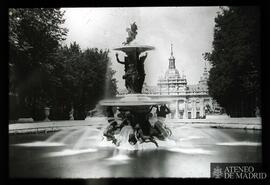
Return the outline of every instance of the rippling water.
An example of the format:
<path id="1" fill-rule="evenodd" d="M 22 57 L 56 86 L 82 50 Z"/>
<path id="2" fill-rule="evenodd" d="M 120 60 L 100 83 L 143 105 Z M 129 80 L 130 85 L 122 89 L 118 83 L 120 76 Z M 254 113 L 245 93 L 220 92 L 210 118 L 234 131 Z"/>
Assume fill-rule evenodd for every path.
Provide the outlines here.
<path id="1" fill-rule="evenodd" d="M 90 127 L 61 131 L 54 134 L 51 133 L 45 134 L 10 135 L 9 159 L 10 173 L 10 177 L 34 177 L 57 178 L 86 178 L 109 177 L 210 177 L 210 162 L 261 162 L 261 132 L 257 130 L 227 129 L 205 128 L 197 128 L 190 125 L 180 126 L 174 125 L 172 128 L 173 136 L 167 141 L 159 142 L 160 146 L 158 149 L 151 143 L 146 143 L 140 146 L 139 150 L 122 147 L 116 149 L 113 144 L 109 144 L 102 139 L 102 128 Z"/>

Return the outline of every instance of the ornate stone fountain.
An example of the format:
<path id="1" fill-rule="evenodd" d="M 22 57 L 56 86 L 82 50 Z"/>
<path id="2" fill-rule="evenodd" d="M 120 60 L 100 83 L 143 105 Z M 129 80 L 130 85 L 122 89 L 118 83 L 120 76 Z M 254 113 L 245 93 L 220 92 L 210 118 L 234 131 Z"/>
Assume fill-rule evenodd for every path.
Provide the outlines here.
<path id="1" fill-rule="evenodd" d="M 149 134 L 150 125 L 148 120 L 151 107 L 160 105 L 166 103 L 166 101 L 158 100 L 153 100 L 145 94 L 142 94 L 142 89 L 146 74 L 145 75 L 144 64 L 148 53 L 142 54 L 145 52 L 150 50 L 154 50 L 154 47 L 146 45 L 141 45 L 134 43 L 137 33 L 137 26 L 135 22 L 131 24 L 131 28 L 127 28 L 128 36 L 126 40 L 121 47 L 115 48 L 116 51 L 121 51 L 125 53 L 124 61 L 120 61 L 118 57 L 118 53 L 116 53 L 116 58 L 118 62 L 124 65 L 125 74 L 122 76 L 125 81 L 125 85 L 129 93 L 123 97 L 119 99 L 109 99 L 103 100 L 99 103 L 103 106 L 106 106 L 109 111 L 111 107 L 117 107 L 123 116 L 122 115 L 123 120 L 127 121 L 126 125 L 131 126 L 135 131 L 135 138 L 138 140 L 136 136 L 136 132 L 139 127 L 141 132 L 148 137 L 149 142 L 155 142 Z M 113 115 L 111 110 L 108 116 L 108 117 L 112 117 Z M 112 128 L 108 130 L 113 131 L 113 125 Z M 112 133 L 111 135 L 113 139 L 114 138 Z"/>

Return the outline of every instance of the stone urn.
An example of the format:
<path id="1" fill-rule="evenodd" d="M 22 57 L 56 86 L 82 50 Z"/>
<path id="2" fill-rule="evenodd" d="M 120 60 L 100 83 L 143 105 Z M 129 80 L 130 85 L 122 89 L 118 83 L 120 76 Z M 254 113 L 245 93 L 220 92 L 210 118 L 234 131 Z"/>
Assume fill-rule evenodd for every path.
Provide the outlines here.
<path id="1" fill-rule="evenodd" d="M 44 121 L 50 121 L 48 117 L 49 117 L 50 113 L 50 108 L 49 107 L 45 107 L 44 110 L 45 117 Z"/>
<path id="2" fill-rule="evenodd" d="M 69 113 L 69 120 L 74 120 L 74 115 L 73 117 L 74 111 L 73 107 Z"/>

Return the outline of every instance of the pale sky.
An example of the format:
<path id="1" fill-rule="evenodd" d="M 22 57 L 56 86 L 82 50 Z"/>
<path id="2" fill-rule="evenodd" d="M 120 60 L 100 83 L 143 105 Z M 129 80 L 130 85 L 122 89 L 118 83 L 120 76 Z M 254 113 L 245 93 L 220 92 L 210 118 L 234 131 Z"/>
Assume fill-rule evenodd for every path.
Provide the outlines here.
<path id="1" fill-rule="evenodd" d="M 140 7 L 138 8 L 64 8 L 66 21 L 64 25 L 69 30 L 65 44 L 75 41 L 80 45 L 82 50 L 89 48 L 96 47 L 100 49 L 110 49 L 109 55 L 113 65 L 113 69 L 116 70 L 115 78 L 117 79 L 119 88 L 124 88 L 124 80 L 121 78 L 124 73 L 124 66 L 117 63 L 114 48 L 122 46 L 122 42 L 126 40 L 127 35 L 126 28 L 135 21 L 138 27 L 137 34 L 135 42 L 139 44 L 154 46 L 155 50 L 149 51 L 145 62 L 146 80 L 147 85 L 157 85 L 158 78 L 164 75 L 168 68 L 170 53 L 170 45 L 173 44 L 174 57 L 176 58 L 176 67 L 182 76 L 182 71 L 186 76 L 188 84 L 197 84 L 203 72 L 204 64 L 202 53 L 211 51 L 213 38 L 214 24 L 214 19 L 219 9 L 218 7 Z M 118 51 L 120 60 L 123 60 L 124 54 Z"/>

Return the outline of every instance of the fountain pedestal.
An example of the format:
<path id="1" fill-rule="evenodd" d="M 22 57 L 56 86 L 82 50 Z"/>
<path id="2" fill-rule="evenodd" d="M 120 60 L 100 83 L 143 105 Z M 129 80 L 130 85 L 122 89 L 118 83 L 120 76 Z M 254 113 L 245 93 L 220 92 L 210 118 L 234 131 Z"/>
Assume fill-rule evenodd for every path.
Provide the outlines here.
<path id="1" fill-rule="evenodd" d="M 124 61 L 120 61 L 118 57 L 118 53 L 116 53 L 116 58 L 118 63 L 124 64 L 125 68 L 125 74 L 122 79 L 125 79 L 125 85 L 129 93 L 130 93 L 134 94 L 141 93 L 146 74 L 145 75 L 144 67 L 144 63 L 147 56 L 147 52 L 145 55 L 141 55 L 143 52 L 154 49 L 154 47 L 145 45 L 139 45 L 134 43 L 126 46 L 115 48 L 114 50 L 122 51 L 126 54 L 125 59 Z"/>

